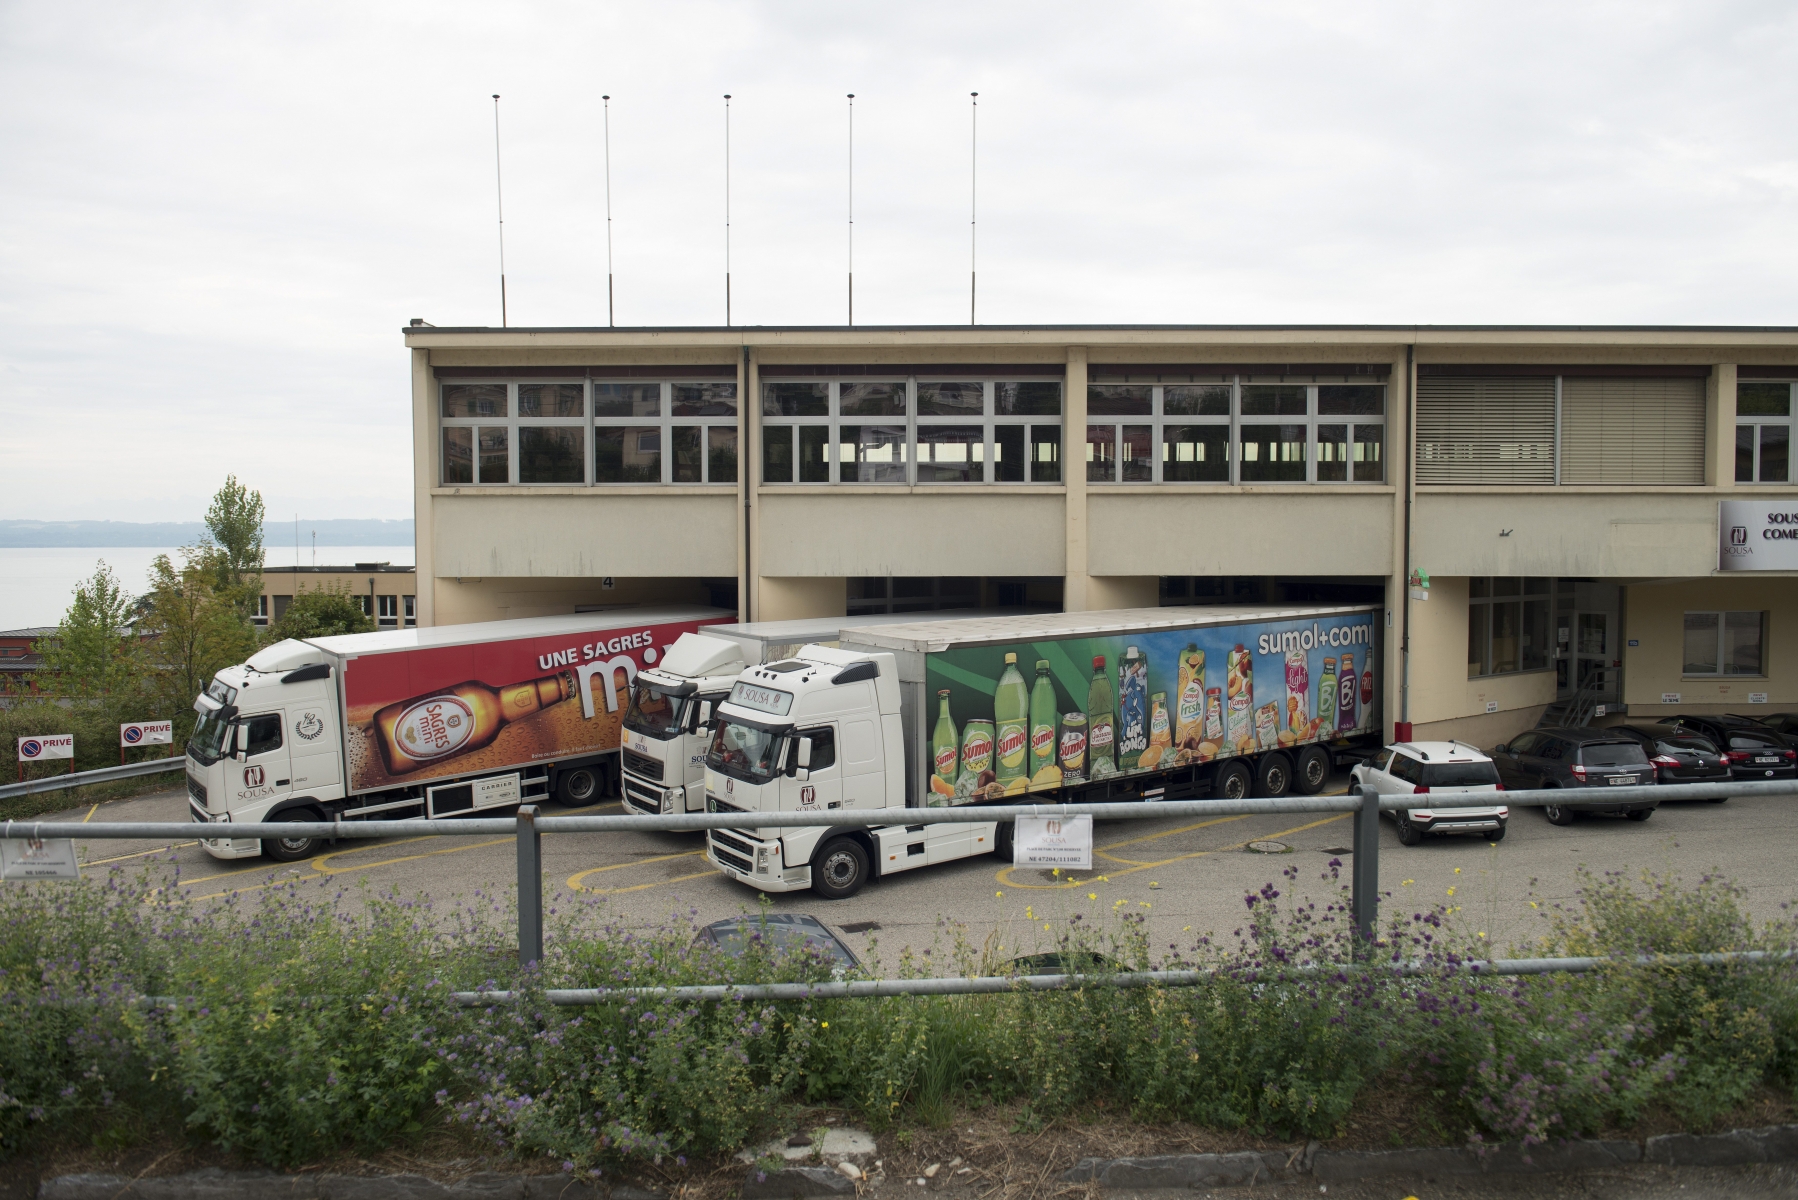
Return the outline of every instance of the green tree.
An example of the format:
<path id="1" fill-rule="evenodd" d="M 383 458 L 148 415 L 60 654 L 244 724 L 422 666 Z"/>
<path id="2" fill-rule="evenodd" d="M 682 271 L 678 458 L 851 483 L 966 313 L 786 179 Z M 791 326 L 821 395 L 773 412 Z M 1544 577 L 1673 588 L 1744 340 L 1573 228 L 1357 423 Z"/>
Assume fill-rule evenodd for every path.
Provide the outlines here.
<path id="1" fill-rule="evenodd" d="M 369 632 L 375 628 L 373 620 L 364 612 L 359 598 L 351 593 L 347 585 L 338 584 L 307 591 L 302 589 L 296 594 L 280 619 L 270 628 L 270 637 L 276 640 L 291 638 L 307 639 L 342 634 Z"/>
<path id="2" fill-rule="evenodd" d="M 161 710 L 183 715 L 219 669 L 245 660 L 256 649 L 257 631 L 241 617 L 233 592 L 218 585 L 224 569 L 217 560 L 222 551 L 213 545 L 181 548 L 179 567 L 166 555 L 158 555 L 151 568 L 149 602 L 139 627 L 151 638 L 148 653 L 154 664 L 154 687 Z"/>
<path id="3" fill-rule="evenodd" d="M 79 584 L 53 639 L 45 639 L 41 646 L 52 691 L 64 697 L 102 700 L 110 707 L 131 701 L 140 689 L 143 664 L 139 649 L 139 638 L 132 626 L 136 605 L 105 561 L 100 560 L 92 577 Z"/>
<path id="4" fill-rule="evenodd" d="M 209 559 L 215 575 L 215 590 L 228 598 L 247 625 L 261 592 L 261 574 L 264 563 L 264 537 L 265 506 L 259 492 L 249 490 L 230 475 L 214 497 L 205 516 L 211 546 L 218 552 Z"/>

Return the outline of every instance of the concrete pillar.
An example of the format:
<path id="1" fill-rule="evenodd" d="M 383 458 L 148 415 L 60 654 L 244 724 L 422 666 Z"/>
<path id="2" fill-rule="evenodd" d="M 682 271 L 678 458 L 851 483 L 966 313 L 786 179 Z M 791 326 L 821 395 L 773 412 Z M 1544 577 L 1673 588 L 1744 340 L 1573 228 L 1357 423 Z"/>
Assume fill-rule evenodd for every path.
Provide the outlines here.
<path id="1" fill-rule="evenodd" d="M 1087 483 L 1086 478 L 1085 439 L 1087 377 L 1087 348 L 1068 346 L 1064 404 L 1063 474 L 1066 491 L 1065 503 L 1066 559 L 1063 608 L 1070 612 L 1110 607 L 1094 601 L 1087 572 L 1088 558 Z"/>
<path id="2" fill-rule="evenodd" d="M 759 376 L 759 357 L 752 346 L 739 369 L 745 388 L 741 410 L 741 467 L 743 522 L 740 555 L 744 558 L 739 586 L 739 621 L 757 621 L 769 619 L 763 616 L 759 565 L 765 558 L 759 519 L 762 453 L 762 421 Z"/>
<path id="3" fill-rule="evenodd" d="M 1392 553 L 1386 590 L 1387 612 L 1390 622 L 1382 631 L 1384 638 L 1384 730 L 1387 741 L 1394 739 L 1394 726 L 1401 714 L 1407 604 L 1406 502 L 1413 484 L 1409 422 L 1415 391 L 1415 363 L 1408 365 L 1405 347 L 1395 347 L 1389 378 L 1386 430 L 1387 481 L 1394 486 L 1392 516 Z"/>
<path id="4" fill-rule="evenodd" d="M 774 621 L 821 617 L 838 617 L 846 614 L 847 580 L 839 577 L 796 577 L 782 578 L 764 577 L 758 580 L 760 598 L 755 615 L 755 621 Z"/>
<path id="5" fill-rule="evenodd" d="M 1158 607 L 1160 602 L 1159 577 L 1105 577 L 1087 576 L 1087 609 L 1094 610 L 1149 608 Z"/>
<path id="6" fill-rule="evenodd" d="M 414 488 L 416 621 L 420 628 L 435 624 L 436 581 L 434 571 L 432 490 L 440 477 L 438 425 L 429 350 L 415 348 L 412 352 L 412 381 L 414 464 Z"/>
<path id="7" fill-rule="evenodd" d="M 1710 486 L 1729 487 L 1735 483 L 1735 436 L 1737 385 L 1737 368 L 1735 364 L 1719 364 L 1714 366 L 1706 388 L 1705 483 Z"/>

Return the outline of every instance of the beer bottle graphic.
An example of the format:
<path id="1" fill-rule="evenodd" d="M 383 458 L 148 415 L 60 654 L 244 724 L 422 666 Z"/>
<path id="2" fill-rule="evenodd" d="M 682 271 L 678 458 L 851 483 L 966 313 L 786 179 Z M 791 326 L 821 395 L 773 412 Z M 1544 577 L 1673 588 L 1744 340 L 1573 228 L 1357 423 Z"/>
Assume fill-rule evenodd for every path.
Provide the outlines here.
<path id="1" fill-rule="evenodd" d="M 1019 670 L 1016 653 L 1006 653 L 1005 668 L 998 682 L 995 694 L 996 756 L 995 774 L 998 782 L 1005 784 L 1027 777 L 1029 707 L 1029 691 Z"/>
<path id="2" fill-rule="evenodd" d="M 503 727 L 575 695 L 573 676 L 564 672 L 495 689 L 484 682 L 472 681 L 386 706 L 375 713 L 373 721 L 377 741 L 389 774 L 402 775 L 488 745 Z"/>

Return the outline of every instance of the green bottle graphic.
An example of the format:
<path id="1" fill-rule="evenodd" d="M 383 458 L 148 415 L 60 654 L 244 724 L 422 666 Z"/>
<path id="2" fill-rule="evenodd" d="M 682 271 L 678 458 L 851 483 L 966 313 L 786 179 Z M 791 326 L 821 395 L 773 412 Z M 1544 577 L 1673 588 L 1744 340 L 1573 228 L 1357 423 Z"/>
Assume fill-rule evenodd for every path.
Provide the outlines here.
<path id="1" fill-rule="evenodd" d="M 930 799 L 933 805 L 943 803 L 938 797 L 953 798 L 958 774 L 959 758 L 959 736 L 950 711 L 950 690 L 939 690 L 939 715 L 932 736 L 933 779 L 931 784 L 933 795 Z"/>
<path id="2" fill-rule="evenodd" d="M 1088 778 L 1096 778 L 1116 772 L 1115 739 L 1116 721 L 1113 689 L 1106 668 L 1106 657 L 1101 655 L 1093 657 L 1093 677 L 1089 687 L 1086 709 L 1088 718 Z"/>
<path id="3" fill-rule="evenodd" d="M 1008 652 L 1005 656 L 1006 665 L 995 690 L 994 710 L 996 727 L 995 774 L 996 782 L 1009 785 L 1012 781 L 1025 779 L 1027 774 L 1028 750 L 1029 691 L 1017 666 L 1017 654 Z"/>
<path id="4" fill-rule="evenodd" d="M 1030 763 L 1029 772 L 1033 780 L 1044 769 L 1055 765 L 1059 715 L 1056 709 L 1054 688 L 1050 678 L 1050 665 L 1045 659 L 1036 662 L 1036 676 L 1030 695 Z"/>

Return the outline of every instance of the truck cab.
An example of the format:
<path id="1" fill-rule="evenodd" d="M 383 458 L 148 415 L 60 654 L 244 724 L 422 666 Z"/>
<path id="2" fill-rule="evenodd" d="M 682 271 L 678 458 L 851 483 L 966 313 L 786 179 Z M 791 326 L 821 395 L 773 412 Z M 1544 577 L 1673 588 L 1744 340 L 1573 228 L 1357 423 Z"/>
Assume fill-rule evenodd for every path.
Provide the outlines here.
<path id="1" fill-rule="evenodd" d="M 710 739 L 710 719 L 746 667 L 743 645 L 737 641 L 685 632 L 655 667 L 638 672 L 622 729 L 623 804 L 627 811 L 650 815 L 705 811 L 704 761 Z"/>
<path id="2" fill-rule="evenodd" d="M 867 810 L 906 807 L 908 794 L 906 732 L 895 656 L 807 645 L 793 658 L 745 669 L 715 711 L 703 770 L 707 811 L 744 813 Z M 907 826 L 755 828 L 746 817 L 745 827 L 708 831 L 707 860 L 734 879 L 767 892 L 810 889 L 827 899 L 848 898 L 874 877 L 997 849 L 993 822 Z"/>

